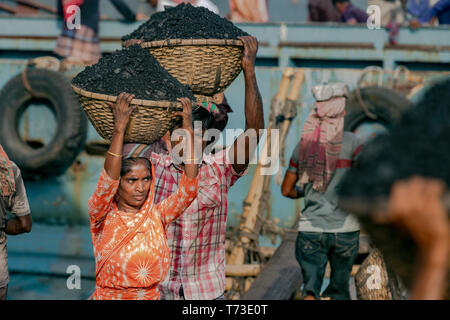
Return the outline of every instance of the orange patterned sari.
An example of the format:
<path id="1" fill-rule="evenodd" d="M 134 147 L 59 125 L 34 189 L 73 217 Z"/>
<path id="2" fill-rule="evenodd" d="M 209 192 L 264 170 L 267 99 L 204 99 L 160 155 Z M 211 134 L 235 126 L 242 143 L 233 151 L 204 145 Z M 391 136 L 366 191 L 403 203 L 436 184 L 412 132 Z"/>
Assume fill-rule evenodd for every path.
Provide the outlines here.
<path id="1" fill-rule="evenodd" d="M 118 210 L 117 205 L 114 199 L 119 186 L 119 180 L 113 180 L 103 169 L 98 182 L 96 190 L 89 201 L 89 212 L 91 223 L 91 233 L 96 263 L 96 288 L 92 298 L 96 300 L 131 300 L 135 299 L 148 300 L 159 300 L 158 284 L 164 279 L 169 268 L 169 251 L 166 239 L 166 231 L 169 223 L 176 219 L 191 203 L 197 195 L 197 178 L 188 178 L 183 174 L 180 180 L 177 191 L 157 205 L 153 205 L 154 191 L 154 180 L 152 184 L 151 190 L 141 209 L 138 213 L 128 213 Z"/>

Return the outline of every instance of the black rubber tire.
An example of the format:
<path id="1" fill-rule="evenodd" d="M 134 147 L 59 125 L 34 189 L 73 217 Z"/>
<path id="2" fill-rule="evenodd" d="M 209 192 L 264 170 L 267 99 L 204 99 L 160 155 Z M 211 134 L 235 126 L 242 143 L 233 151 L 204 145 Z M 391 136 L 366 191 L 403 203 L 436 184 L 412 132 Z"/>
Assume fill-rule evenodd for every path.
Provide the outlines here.
<path id="1" fill-rule="evenodd" d="M 357 129 L 359 125 L 366 121 L 370 121 L 381 122 L 389 129 L 399 120 L 403 112 L 410 108 L 412 104 L 405 96 L 398 92 L 391 89 L 380 87 L 366 87 L 360 89 L 361 97 L 370 112 L 377 116 L 377 120 L 372 120 L 366 115 L 357 98 L 357 94 L 356 90 L 352 91 L 349 95 L 346 106 L 346 114 L 344 124 L 345 131 L 353 131 Z"/>
<path id="2" fill-rule="evenodd" d="M 58 125 L 55 134 L 47 145 L 34 149 L 21 138 L 19 132 L 19 120 L 27 105 L 34 99 L 25 87 L 20 74 L 11 79 L 0 92 L 0 142 L 9 156 L 20 168 L 25 178 L 38 178 L 51 175 L 59 175 L 64 173 L 84 147 L 87 135 L 87 120 L 75 94 L 71 88 L 69 79 L 61 73 L 43 69 L 27 69 L 27 78 L 33 91 L 48 102 L 47 104 L 53 112 Z"/>

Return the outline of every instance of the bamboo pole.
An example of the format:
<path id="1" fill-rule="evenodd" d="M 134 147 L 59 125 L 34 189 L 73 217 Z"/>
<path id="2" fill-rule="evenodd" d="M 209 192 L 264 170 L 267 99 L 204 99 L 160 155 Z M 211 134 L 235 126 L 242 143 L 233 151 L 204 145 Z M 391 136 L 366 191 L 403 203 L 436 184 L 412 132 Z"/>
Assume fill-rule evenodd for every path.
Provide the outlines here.
<path id="1" fill-rule="evenodd" d="M 267 159 L 266 157 L 270 148 L 270 130 L 274 123 L 274 118 L 273 114 L 276 114 L 276 109 L 281 110 L 284 104 L 292 77 L 294 72 L 293 68 L 286 68 L 283 72 L 281 83 L 279 89 L 272 102 L 272 116 L 270 117 L 266 142 L 263 147 L 262 153 L 252 180 L 248 195 L 244 201 L 242 220 L 240 228 L 241 233 L 238 244 L 231 252 L 228 264 L 243 264 L 245 259 L 246 249 L 252 240 L 244 233 L 252 233 L 254 230 L 264 188 L 267 183 L 267 176 L 261 174 L 262 167 L 262 163 L 267 163 Z"/>
<path id="2" fill-rule="evenodd" d="M 297 107 L 296 105 L 305 77 L 304 71 L 302 69 L 298 69 L 295 74 L 291 90 L 287 98 L 285 110 L 290 110 Z M 284 120 L 282 124 L 281 131 L 279 139 L 279 143 L 281 147 L 280 150 L 280 154 L 283 158 L 284 152 L 284 142 L 288 133 L 293 119 L 288 119 Z M 282 182 L 281 167 L 280 166 L 277 173 L 275 177 L 275 183 L 280 186 Z M 290 113 L 286 111 L 282 113 L 285 115 Z M 283 166 L 285 165 L 283 162 Z"/>
<path id="3" fill-rule="evenodd" d="M 231 265 L 227 264 L 226 267 L 226 276 L 229 277 L 257 277 L 261 270 L 261 265 L 257 264 L 251 264 Z"/>

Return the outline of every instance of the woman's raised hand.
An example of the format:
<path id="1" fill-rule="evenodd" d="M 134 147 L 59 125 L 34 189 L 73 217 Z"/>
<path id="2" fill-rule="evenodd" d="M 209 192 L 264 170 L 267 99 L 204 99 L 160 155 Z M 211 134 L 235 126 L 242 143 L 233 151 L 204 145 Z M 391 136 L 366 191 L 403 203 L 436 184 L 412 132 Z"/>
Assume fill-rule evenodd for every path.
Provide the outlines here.
<path id="1" fill-rule="evenodd" d="M 192 117 L 192 102 L 190 99 L 186 98 L 179 98 L 178 101 L 180 101 L 184 110 L 181 112 L 176 112 L 175 115 L 183 117 L 182 118 L 182 128 L 189 131 L 189 132 L 193 132 Z"/>
<path id="2" fill-rule="evenodd" d="M 109 103 L 113 110 L 114 119 L 115 123 L 115 130 L 121 131 L 125 131 L 128 124 L 131 113 L 135 110 L 137 106 L 130 106 L 131 101 L 134 99 L 135 95 L 122 92 L 118 97 L 116 103 Z"/>

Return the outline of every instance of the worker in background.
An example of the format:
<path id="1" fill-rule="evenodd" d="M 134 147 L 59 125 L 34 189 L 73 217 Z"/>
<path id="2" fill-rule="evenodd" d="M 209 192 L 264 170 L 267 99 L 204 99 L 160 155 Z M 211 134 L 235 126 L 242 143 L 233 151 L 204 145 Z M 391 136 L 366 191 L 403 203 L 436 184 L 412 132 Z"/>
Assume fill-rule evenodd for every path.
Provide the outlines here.
<path id="1" fill-rule="evenodd" d="M 136 20 L 140 21 L 144 20 L 148 20 L 151 16 L 152 15 L 158 11 L 156 10 L 157 6 L 158 0 L 140 0 L 141 4 L 138 7 L 136 15 Z"/>
<path id="2" fill-rule="evenodd" d="M 261 23 L 269 22 L 268 5 L 267 0 L 229 0 L 230 14 L 226 17 L 235 23 L 250 22 Z"/>
<path id="3" fill-rule="evenodd" d="M 403 0 L 407 15 L 408 19 L 412 23 L 411 27 L 415 27 L 421 24 L 427 23 L 429 19 L 428 16 L 428 12 L 431 7 L 430 0 Z"/>
<path id="4" fill-rule="evenodd" d="M 368 19 L 368 16 L 366 12 L 360 9 L 355 6 L 348 0 L 333 0 L 333 3 L 341 15 L 341 21 L 350 24 L 357 24 L 366 23 Z"/>
<path id="5" fill-rule="evenodd" d="M 355 134 L 351 132 L 344 132 L 344 122 L 347 88 L 345 84 L 337 83 L 332 85 L 317 86 L 312 89 L 316 100 L 314 111 L 308 116 L 303 129 L 301 139 L 294 150 L 281 187 L 283 196 L 294 199 L 304 198 L 305 206 L 301 213 L 298 229 L 295 252 L 296 258 L 300 265 L 303 277 L 303 299 L 308 300 L 320 299 L 322 285 L 327 263 L 330 262 L 331 270 L 330 283 L 321 297 L 335 300 L 350 300 L 349 286 L 350 274 L 358 253 L 360 227 L 358 221 L 352 216 L 346 214 L 338 209 L 338 190 L 345 174 L 354 164 L 362 148 L 362 144 Z M 299 180 L 300 186 L 296 186 Z"/>
<path id="6" fill-rule="evenodd" d="M 309 14 L 307 19 L 312 22 L 341 22 L 341 16 L 334 5 L 333 6 L 332 0 L 308 0 L 308 10 Z"/>
<path id="7" fill-rule="evenodd" d="M 417 13 L 417 18 L 411 20 L 410 24 L 412 28 L 417 28 L 425 24 L 434 25 L 438 22 L 439 25 L 445 25 L 450 24 L 450 0 L 438 0 L 434 5 L 430 3 L 431 6 L 427 9 L 425 1 L 421 1 L 419 4 L 415 3 L 412 5 L 413 1 L 407 10 L 411 13 Z M 408 0 L 408 4 L 412 0 Z"/>
<path id="8" fill-rule="evenodd" d="M 375 5 L 379 7 L 381 12 L 381 26 L 385 26 L 390 23 L 403 24 L 406 19 L 406 13 L 404 9 L 403 2 L 402 0 L 369 0 L 368 4 L 371 6 Z"/>
<path id="9" fill-rule="evenodd" d="M 57 40 L 57 44 L 54 53 L 64 60 L 67 65 L 73 64 L 90 65 L 97 63 L 101 56 L 100 41 L 98 36 L 99 32 L 100 9 L 99 0 L 60 0 L 58 3 L 58 13 L 60 17 L 64 19 L 62 31 Z M 123 0 L 110 0 L 117 9 L 125 18 L 129 22 L 136 22 L 136 16 Z M 79 6 L 81 17 L 80 22 L 80 26 L 72 26 L 73 12 L 69 8 L 74 5 Z"/>
<path id="10" fill-rule="evenodd" d="M 0 300 L 6 300 L 9 280 L 8 264 L 6 243 L 7 243 L 6 235 L 17 235 L 31 231 L 32 221 L 29 204 L 21 175 L 20 170 L 14 162 L 11 162 L 0 144 Z M 14 217 L 6 219 L 7 212 L 13 213 Z"/>

